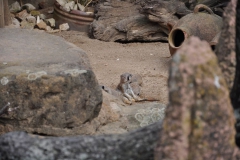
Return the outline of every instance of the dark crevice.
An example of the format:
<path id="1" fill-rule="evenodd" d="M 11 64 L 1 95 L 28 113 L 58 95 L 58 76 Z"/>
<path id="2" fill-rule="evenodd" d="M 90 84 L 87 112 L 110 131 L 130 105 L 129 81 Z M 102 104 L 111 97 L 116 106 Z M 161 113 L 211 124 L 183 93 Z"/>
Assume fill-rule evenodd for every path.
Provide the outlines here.
<path id="1" fill-rule="evenodd" d="M 232 105 L 235 111 L 239 113 L 240 107 L 240 71 L 240 1 L 237 2 L 236 15 L 236 39 L 235 43 L 236 47 L 236 64 L 235 77 L 234 82 L 230 95 Z M 235 140 L 238 147 L 240 147 L 240 119 L 238 118 L 237 117 L 235 126 L 236 132 Z"/>
<path id="2" fill-rule="evenodd" d="M 62 92 L 49 92 L 45 93 L 42 97 L 44 98 L 48 98 L 52 96 L 55 96 L 61 93 Z"/>
<path id="3" fill-rule="evenodd" d="M 32 134 L 40 136 L 49 137 L 53 137 L 55 135 L 43 134 L 45 133 L 32 132 Z"/>

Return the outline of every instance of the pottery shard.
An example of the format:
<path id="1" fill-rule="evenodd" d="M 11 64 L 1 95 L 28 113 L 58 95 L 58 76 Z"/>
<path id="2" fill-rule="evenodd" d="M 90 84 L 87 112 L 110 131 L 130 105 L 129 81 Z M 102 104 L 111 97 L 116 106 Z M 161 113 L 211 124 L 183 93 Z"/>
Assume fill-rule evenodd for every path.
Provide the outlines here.
<path id="1" fill-rule="evenodd" d="M 79 3 L 77 4 L 79 9 L 79 10 L 84 11 L 85 11 L 85 7 Z"/>
<path id="2" fill-rule="evenodd" d="M 71 2 L 66 3 L 63 7 L 64 10 L 68 12 L 71 12 L 69 11 L 73 10 L 75 3 L 74 1 L 69 1 Z"/>
<path id="3" fill-rule="evenodd" d="M 32 4 L 26 3 L 28 4 L 24 4 L 22 7 L 22 9 L 25 9 L 26 8 L 28 12 L 29 12 L 36 9 L 37 8 L 32 5 Z"/>
<path id="4" fill-rule="evenodd" d="M 55 19 L 53 18 L 49 18 L 51 19 L 47 19 L 45 20 L 49 26 L 54 27 L 55 27 Z"/>
<path id="5" fill-rule="evenodd" d="M 14 28 L 20 28 L 20 23 L 16 18 L 12 18 L 12 24 Z"/>
<path id="6" fill-rule="evenodd" d="M 44 20 L 46 19 L 46 15 L 44 14 L 40 14 L 39 17 Z"/>
<path id="7" fill-rule="evenodd" d="M 1 115 L 0 134 L 11 131 L 17 130 L 21 130 L 33 133 L 58 136 L 85 134 L 84 128 L 82 126 L 98 116 L 102 102 L 102 93 L 91 67 L 87 56 L 84 51 L 72 44 L 68 43 L 61 38 L 40 31 L 15 29 L 4 28 L 0 30 L 1 37 L 0 42 L 1 46 L 0 51 L 0 109 L 10 102 L 9 110 L 8 114 Z M 18 39 L 15 38 L 18 34 Z"/>
<path id="8" fill-rule="evenodd" d="M 68 2 L 66 0 L 55 0 L 62 6 L 63 6 Z"/>
<path id="9" fill-rule="evenodd" d="M 65 31 L 69 30 L 70 27 L 69 27 L 68 23 L 64 23 L 64 24 L 59 25 L 59 29 Z"/>
<path id="10" fill-rule="evenodd" d="M 16 14 L 16 18 L 17 17 L 22 20 L 24 20 L 29 16 L 31 15 L 26 11 L 28 10 L 24 10 Z"/>
<path id="11" fill-rule="evenodd" d="M 21 28 L 26 29 L 33 29 L 35 25 L 35 23 L 31 23 L 25 20 L 21 21 L 20 25 L 21 23 Z"/>
<path id="12" fill-rule="evenodd" d="M 30 16 L 26 17 L 26 20 L 30 23 L 34 23 L 35 25 L 36 21 L 36 18 L 34 16 L 28 15 Z"/>
<path id="13" fill-rule="evenodd" d="M 15 2 L 9 6 L 10 12 L 16 13 L 17 12 L 21 10 L 21 6 L 20 5 L 17 1 Z"/>
<path id="14" fill-rule="evenodd" d="M 47 27 L 47 24 L 42 20 L 40 20 L 37 24 L 38 28 L 40 29 L 44 29 L 44 31 Z"/>
<path id="15" fill-rule="evenodd" d="M 169 78 L 169 97 L 170 103 L 166 110 L 166 114 L 162 129 L 163 129 L 160 140 L 159 146 L 156 152 L 155 160 L 166 159 L 177 160 L 196 159 L 200 160 L 215 159 L 234 159 L 235 153 L 237 149 L 234 138 L 235 134 L 234 123 L 235 119 L 233 113 L 233 109 L 230 102 L 228 89 L 220 68 L 219 68 L 216 56 L 211 50 L 207 42 L 195 37 L 191 37 L 176 53 L 173 57 Z"/>

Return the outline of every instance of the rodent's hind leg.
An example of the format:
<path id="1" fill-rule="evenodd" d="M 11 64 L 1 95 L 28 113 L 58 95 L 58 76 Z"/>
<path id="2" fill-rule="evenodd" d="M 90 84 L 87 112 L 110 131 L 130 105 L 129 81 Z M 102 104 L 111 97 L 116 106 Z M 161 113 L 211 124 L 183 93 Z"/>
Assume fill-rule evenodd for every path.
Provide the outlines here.
<path id="1" fill-rule="evenodd" d="M 132 104 L 132 101 L 131 101 L 126 97 L 123 96 L 122 99 L 123 102 L 130 105 Z"/>
<path id="2" fill-rule="evenodd" d="M 129 91 L 130 95 L 134 98 L 134 101 L 141 101 L 143 99 L 139 97 L 140 96 L 135 95 L 130 85 L 129 86 Z"/>
<path id="3" fill-rule="evenodd" d="M 127 93 L 125 93 L 127 92 L 123 93 L 123 96 L 127 98 L 129 98 L 127 99 L 133 102 L 135 101 L 134 98 Z"/>

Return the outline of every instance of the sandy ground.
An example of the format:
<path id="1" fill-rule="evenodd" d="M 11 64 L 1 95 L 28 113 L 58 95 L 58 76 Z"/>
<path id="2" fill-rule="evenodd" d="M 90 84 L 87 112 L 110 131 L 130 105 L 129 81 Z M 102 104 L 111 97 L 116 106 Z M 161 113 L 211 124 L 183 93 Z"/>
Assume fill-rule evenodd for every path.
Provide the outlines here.
<path id="1" fill-rule="evenodd" d="M 91 65 L 95 73 L 99 83 L 114 88 L 118 85 L 120 79 L 120 75 L 126 72 L 134 74 L 140 74 L 143 79 L 142 96 L 148 98 L 148 97 L 158 99 L 161 103 L 168 104 L 168 90 L 167 86 L 168 74 L 168 69 L 170 64 L 171 58 L 169 58 L 170 54 L 168 48 L 168 44 L 159 42 L 149 43 L 130 43 L 124 44 L 113 42 L 105 42 L 94 39 L 90 39 L 87 34 L 88 33 L 73 31 L 63 31 L 65 32 L 55 33 L 55 35 L 63 37 L 66 40 L 76 45 L 82 49 L 86 52 L 90 60 Z"/>
<path id="2" fill-rule="evenodd" d="M 126 105 L 118 99 L 115 101 L 111 101 L 110 106 L 112 104 L 117 105 L 121 113 L 119 119 L 98 127 L 95 135 L 100 134 L 119 134 L 134 130 L 140 127 L 140 122 L 136 120 L 135 115 L 140 110 L 155 108 L 162 108 L 166 106 L 168 102 L 168 89 L 167 85 L 168 75 L 168 71 L 171 60 L 167 43 L 156 42 L 152 43 L 126 43 L 126 44 L 111 42 L 105 42 L 94 39 L 90 39 L 86 32 L 68 31 L 64 31 L 57 33 L 52 34 L 54 35 L 63 37 L 65 40 L 74 44 L 86 52 L 93 70 L 99 83 L 114 88 L 116 88 L 120 80 L 120 75 L 126 72 L 134 74 L 138 74 L 142 76 L 143 82 L 142 93 L 140 96 L 143 98 L 152 98 L 160 100 L 156 102 L 137 102 L 131 105 Z M 111 100 L 105 92 L 103 99 Z"/>

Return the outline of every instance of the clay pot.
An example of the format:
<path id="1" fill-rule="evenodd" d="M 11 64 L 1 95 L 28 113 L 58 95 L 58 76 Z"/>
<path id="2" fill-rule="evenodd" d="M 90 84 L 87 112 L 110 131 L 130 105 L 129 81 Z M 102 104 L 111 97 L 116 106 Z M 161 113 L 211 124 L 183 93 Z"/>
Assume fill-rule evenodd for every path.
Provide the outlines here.
<path id="1" fill-rule="evenodd" d="M 223 22 L 222 23 L 222 18 L 215 14 L 213 12 L 210 8 L 202 4 L 199 4 L 194 8 L 194 12 L 183 17 L 176 23 L 173 27 L 169 26 L 171 31 L 168 38 L 170 54 L 173 55 L 176 51 L 186 40 L 188 38 L 191 36 L 196 36 L 200 38 L 201 40 L 205 40 L 210 43 L 211 42 L 216 42 L 216 38 L 217 34 L 219 34 L 221 30 Z M 208 13 L 200 12 L 198 11 L 201 9 L 205 9 Z M 213 44 L 216 45 L 216 43 Z"/>
<path id="2" fill-rule="evenodd" d="M 63 10 L 61 5 L 56 1 L 55 0 L 54 7 L 54 18 L 56 21 L 56 26 L 58 26 L 63 23 L 68 23 L 71 29 L 71 30 L 84 31 L 84 32 L 89 30 L 88 29 L 89 25 L 93 22 L 94 18 L 94 13 L 89 12 L 85 12 L 78 10 L 72 10 L 69 12 L 65 12 L 67 11 Z"/>

